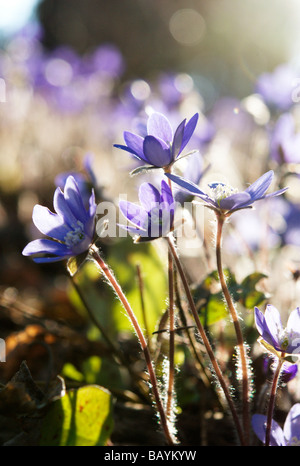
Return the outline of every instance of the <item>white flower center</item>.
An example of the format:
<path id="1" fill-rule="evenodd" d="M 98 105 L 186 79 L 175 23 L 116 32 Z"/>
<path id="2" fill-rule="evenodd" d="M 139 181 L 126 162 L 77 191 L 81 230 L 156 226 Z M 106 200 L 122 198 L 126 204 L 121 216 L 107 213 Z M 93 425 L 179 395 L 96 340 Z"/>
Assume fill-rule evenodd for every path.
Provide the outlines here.
<path id="1" fill-rule="evenodd" d="M 72 225 L 73 229 L 68 232 L 64 238 L 65 244 L 70 247 L 72 247 L 76 245 L 80 242 L 85 238 L 84 227 L 83 223 L 79 221 L 77 221 L 77 225 Z"/>
<path id="2" fill-rule="evenodd" d="M 214 199 L 218 203 L 222 200 L 238 192 L 238 189 L 234 188 L 229 185 L 219 182 L 216 182 L 209 184 L 210 192 L 210 197 Z"/>

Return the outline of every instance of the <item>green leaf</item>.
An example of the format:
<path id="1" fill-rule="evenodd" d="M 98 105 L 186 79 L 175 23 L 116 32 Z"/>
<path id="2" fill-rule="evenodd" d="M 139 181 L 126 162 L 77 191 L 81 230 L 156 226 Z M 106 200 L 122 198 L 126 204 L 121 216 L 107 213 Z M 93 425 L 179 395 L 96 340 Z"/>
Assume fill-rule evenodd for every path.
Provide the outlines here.
<path id="1" fill-rule="evenodd" d="M 51 403 L 42 423 L 40 442 L 41 446 L 105 446 L 113 429 L 112 406 L 111 393 L 98 385 L 88 385 L 77 389 L 68 390 L 65 395 Z"/>
<path id="2" fill-rule="evenodd" d="M 139 265 L 143 279 L 143 294 L 145 311 L 149 332 L 153 332 L 156 328 L 157 321 L 161 316 L 166 306 L 167 288 L 167 279 L 163 257 L 159 257 L 157 251 L 152 243 L 133 244 L 132 238 L 127 238 L 118 243 L 117 242 L 107 256 L 107 262 L 114 272 L 142 328 L 145 329 L 141 301 L 141 296 L 138 282 L 137 265 Z M 119 300 L 114 297 L 111 311 L 114 321 L 115 328 L 121 331 L 128 330 L 133 331 L 132 326 Z"/>
<path id="3" fill-rule="evenodd" d="M 200 285 L 193 292 L 194 298 L 199 311 L 199 315 L 201 320 L 204 325 L 211 325 L 227 317 L 228 313 L 227 307 L 224 301 L 223 295 L 220 289 L 219 279 L 217 271 L 214 271 L 207 275 Z M 235 275 L 228 269 L 224 269 L 224 274 L 229 291 L 234 301 L 240 303 L 245 309 L 252 309 L 262 303 L 266 299 L 266 295 L 263 292 L 256 289 L 257 284 L 264 278 L 267 276 L 259 272 L 255 272 L 245 277 L 240 284 L 236 281 Z"/>
<path id="4" fill-rule="evenodd" d="M 62 372 L 61 374 L 63 378 L 67 378 L 78 382 L 83 382 L 84 378 L 83 374 L 77 370 L 75 366 L 72 364 L 68 362 L 63 366 Z"/>
<path id="5" fill-rule="evenodd" d="M 228 312 L 221 293 L 216 294 L 211 294 L 204 306 L 201 307 L 199 311 L 199 316 L 202 323 L 204 325 L 210 326 L 219 321 L 228 317 Z"/>
<path id="6" fill-rule="evenodd" d="M 149 332 L 155 331 L 157 323 L 166 307 L 167 289 L 167 280 L 166 267 L 167 257 L 158 254 L 155 246 L 151 243 L 134 244 L 132 238 L 126 238 L 116 241 L 113 246 L 106 251 L 105 261 L 117 279 L 125 294 L 142 328 L 146 328 L 143 317 L 141 297 L 138 282 L 137 264 L 139 265 L 143 280 L 144 288 L 143 292 L 144 304 Z M 100 322 L 107 335 L 113 338 L 120 332 L 130 333 L 134 332 L 131 324 L 124 309 L 112 288 L 92 261 L 87 261 L 82 268 L 78 277 L 78 283 L 85 298 L 96 319 Z M 75 306 L 88 317 L 75 291 L 70 289 L 70 297 Z M 99 332 L 94 326 L 88 336 L 93 339 L 99 338 Z"/>
<path id="7" fill-rule="evenodd" d="M 262 303 L 266 299 L 266 295 L 261 291 L 256 290 L 256 285 L 263 279 L 268 277 L 264 273 L 255 272 L 245 277 L 240 286 L 239 300 L 246 309 L 252 309 Z"/>

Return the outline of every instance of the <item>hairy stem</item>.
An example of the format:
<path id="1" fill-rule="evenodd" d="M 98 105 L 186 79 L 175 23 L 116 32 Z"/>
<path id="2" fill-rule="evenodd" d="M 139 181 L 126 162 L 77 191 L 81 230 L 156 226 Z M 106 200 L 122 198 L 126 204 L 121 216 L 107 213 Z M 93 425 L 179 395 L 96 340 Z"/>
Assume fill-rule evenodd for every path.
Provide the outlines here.
<path id="1" fill-rule="evenodd" d="M 232 414 L 232 415 L 237 431 L 241 444 L 241 445 L 245 445 L 244 437 L 236 410 L 229 391 L 221 370 L 216 359 L 212 348 L 199 318 L 192 295 L 190 289 L 185 273 L 183 269 L 180 261 L 173 241 L 171 236 L 167 236 L 167 241 L 175 263 L 183 285 L 189 305 L 204 345 L 207 353 L 224 394 Z"/>
<path id="2" fill-rule="evenodd" d="M 147 315 L 145 307 L 144 294 L 144 285 L 141 268 L 140 264 L 137 264 L 136 267 L 137 273 L 138 283 L 140 294 L 141 305 L 141 309 L 143 317 L 143 320 L 145 328 L 146 337 L 150 354 L 151 352 L 151 341 L 148 323 Z"/>
<path id="3" fill-rule="evenodd" d="M 173 397 L 174 379 L 174 371 L 175 373 L 174 365 L 175 343 L 175 328 L 174 305 L 174 274 L 173 259 L 170 250 L 168 250 L 168 276 L 169 298 L 169 375 L 168 379 L 167 400 L 167 405 L 166 410 L 168 418 L 170 419 L 171 415 Z M 168 184 L 172 193 L 172 183 L 170 179 L 168 179 Z M 171 174 L 171 167 L 164 169 L 165 173 L 170 172 Z"/>
<path id="4" fill-rule="evenodd" d="M 270 437 L 271 433 L 272 421 L 275 404 L 276 395 L 278 384 L 279 378 L 281 371 L 283 363 L 283 359 L 279 359 L 278 362 L 274 375 L 271 390 L 268 408 L 267 417 L 266 435 L 265 440 L 265 446 L 269 446 L 270 444 Z"/>
<path id="5" fill-rule="evenodd" d="M 242 377 L 242 386 L 243 408 L 243 425 L 245 433 L 245 439 L 247 443 L 249 442 L 250 430 L 249 394 L 249 389 L 248 370 L 246 350 L 242 332 L 237 313 L 226 282 L 223 270 L 222 261 L 221 242 L 222 244 L 222 232 L 225 219 L 221 216 L 217 214 L 217 228 L 216 249 L 217 269 L 222 289 L 233 323 L 236 335 L 239 352 L 239 356 L 241 361 Z"/>
<path id="6" fill-rule="evenodd" d="M 168 250 L 168 275 L 169 297 L 169 373 L 168 382 L 167 397 L 167 401 L 166 412 L 169 419 L 171 415 L 173 395 L 174 377 L 174 363 L 175 341 L 175 330 L 174 307 L 174 279 L 172 254 Z"/>
<path id="7" fill-rule="evenodd" d="M 89 317 L 93 323 L 99 330 L 102 336 L 106 342 L 112 354 L 115 355 L 117 363 L 123 365 L 127 370 L 129 374 L 133 380 L 136 384 L 141 396 L 143 400 L 150 402 L 148 394 L 146 392 L 144 384 L 142 382 L 141 376 L 134 371 L 124 356 L 121 350 L 118 348 L 107 334 L 104 328 L 99 321 L 95 317 L 93 312 L 84 296 L 80 287 L 73 276 L 70 276 L 73 285 L 88 313 Z"/>
<path id="8" fill-rule="evenodd" d="M 152 386 L 152 390 L 156 405 L 159 414 L 162 427 L 168 444 L 170 445 L 174 445 L 174 441 L 170 433 L 166 416 L 159 393 L 157 381 L 154 369 L 153 367 L 149 350 L 146 340 L 134 313 L 118 282 L 109 268 L 101 257 L 96 246 L 92 245 L 89 252 L 91 256 L 102 271 L 108 281 L 115 291 L 127 314 L 131 322 L 136 333 L 143 351 L 149 375 L 150 381 Z"/>

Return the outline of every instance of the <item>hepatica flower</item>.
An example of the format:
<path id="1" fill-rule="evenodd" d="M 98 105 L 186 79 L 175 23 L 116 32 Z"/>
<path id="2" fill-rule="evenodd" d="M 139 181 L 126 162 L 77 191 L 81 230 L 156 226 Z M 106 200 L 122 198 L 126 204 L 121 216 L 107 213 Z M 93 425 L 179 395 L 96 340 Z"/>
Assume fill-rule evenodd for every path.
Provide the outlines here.
<path id="1" fill-rule="evenodd" d="M 270 446 L 300 446 L 300 403 L 295 403 L 297 404 L 293 405 L 288 414 L 284 424 L 283 430 L 276 421 L 272 421 L 270 441 Z M 260 440 L 264 443 L 265 441 L 266 432 L 267 416 L 260 414 L 256 414 L 252 416 L 252 426 L 255 433 Z"/>
<path id="2" fill-rule="evenodd" d="M 291 312 L 287 322 L 286 328 L 283 327 L 281 320 L 280 314 L 276 307 L 272 305 L 267 305 L 266 310 L 264 315 L 256 306 L 255 309 L 255 322 L 257 329 L 261 336 L 260 341 L 266 348 L 266 349 L 275 354 L 279 357 L 287 355 L 299 356 L 300 352 L 300 308 L 297 308 Z"/>
<path id="3" fill-rule="evenodd" d="M 238 190 L 226 184 L 218 182 L 212 183 L 208 185 L 209 189 L 208 194 L 201 191 L 198 186 L 193 183 L 186 180 L 182 177 L 168 173 L 165 175 L 174 182 L 178 184 L 184 190 L 203 200 L 206 204 L 209 207 L 217 213 L 227 216 L 231 215 L 234 212 L 242 209 L 251 208 L 253 203 L 260 200 L 280 195 L 285 192 L 287 187 L 269 194 L 265 194 L 273 179 L 274 174 L 272 170 L 270 170 L 258 179 L 245 190 L 242 192 L 238 192 Z"/>
<path id="4" fill-rule="evenodd" d="M 135 157 L 149 166 L 156 168 L 162 168 L 167 169 L 180 155 L 190 140 L 194 132 L 198 119 L 197 112 L 187 123 L 185 118 L 173 133 L 171 125 L 168 119 L 162 114 L 158 112 L 154 112 L 149 117 L 147 123 L 147 134 L 145 137 L 126 131 L 124 133 L 124 138 L 126 145 L 115 144 L 114 146 L 130 153 Z"/>
<path id="5" fill-rule="evenodd" d="M 120 210 L 127 219 L 130 225 L 118 225 L 125 229 L 132 235 L 137 237 L 135 241 L 137 242 L 153 240 L 167 235 L 173 228 L 174 221 L 175 205 L 171 190 L 167 183 L 163 180 L 161 183 L 161 190 L 159 191 L 156 187 L 149 183 L 142 183 L 139 189 L 139 195 L 140 205 L 122 200 L 119 203 Z"/>
<path id="6" fill-rule="evenodd" d="M 96 203 L 95 202 L 94 193 L 91 194 L 88 207 L 85 207 L 82 196 L 77 183 L 73 176 L 69 176 L 66 181 L 63 192 L 59 187 L 55 190 L 54 199 L 54 208 L 56 213 L 52 213 L 48 208 L 40 205 L 35 205 L 32 217 L 35 226 L 49 238 L 37 239 L 29 243 L 23 250 L 23 255 L 28 256 L 32 256 L 35 262 L 53 262 L 63 260 L 86 252 L 93 241 L 95 226 Z"/>

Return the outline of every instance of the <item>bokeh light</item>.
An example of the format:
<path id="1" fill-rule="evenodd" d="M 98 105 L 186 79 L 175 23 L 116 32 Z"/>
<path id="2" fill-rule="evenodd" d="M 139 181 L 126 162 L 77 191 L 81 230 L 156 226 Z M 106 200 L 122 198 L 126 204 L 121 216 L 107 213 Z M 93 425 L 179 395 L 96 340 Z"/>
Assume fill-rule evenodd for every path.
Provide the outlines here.
<path id="1" fill-rule="evenodd" d="M 200 43 L 203 38 L 205 34 L 206 27 L 204 18 L 202 17 L 200 13 L 193 9 L 182 9 L 177 11 L 171 16 L 169 24 L 170 31 L 175 40 L 182 45 L 189 46 L 193 46 Z"/>

